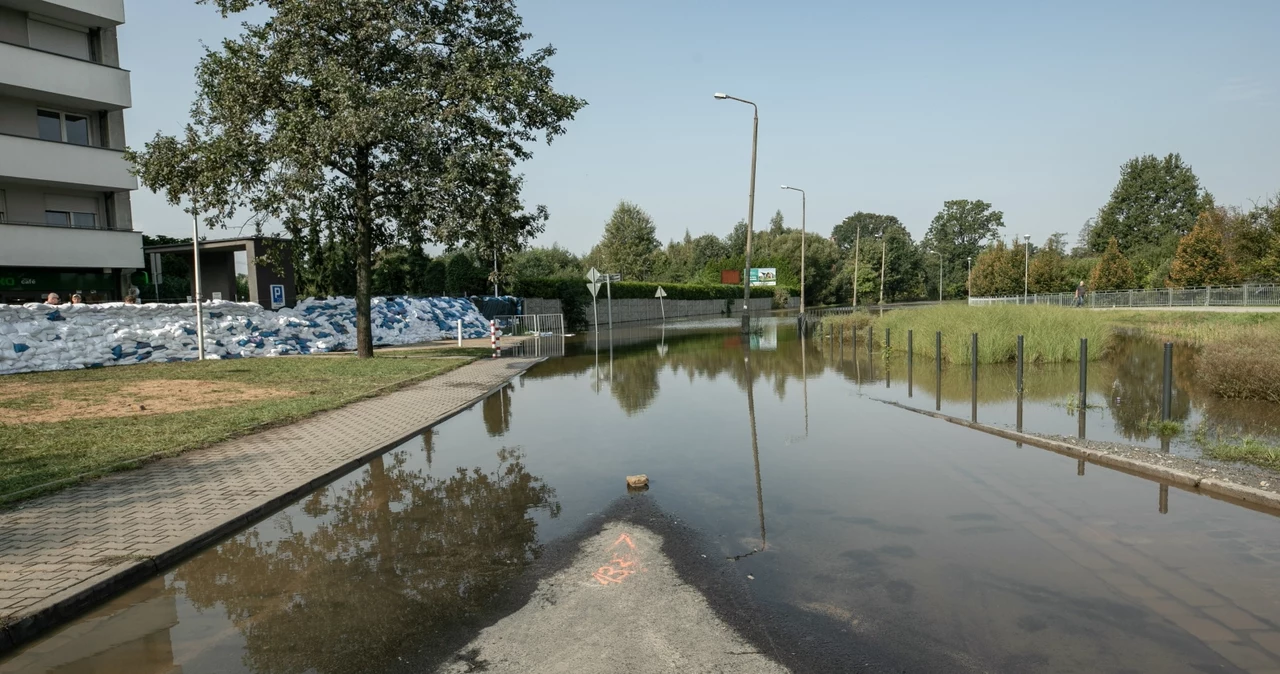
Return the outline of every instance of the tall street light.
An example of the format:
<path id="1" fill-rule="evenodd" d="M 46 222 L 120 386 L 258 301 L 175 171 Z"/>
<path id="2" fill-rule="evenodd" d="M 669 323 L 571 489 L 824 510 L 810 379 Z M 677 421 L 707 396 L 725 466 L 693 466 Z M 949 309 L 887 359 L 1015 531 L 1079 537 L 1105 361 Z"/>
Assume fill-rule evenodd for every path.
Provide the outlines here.
<path id="1" fill-rule="evenodd" d="M 1024 248 L 1025 258 L 1024 281 L 1024 304 L 1026 304 L 1028 299 L 1029 279 L 1029 244 L 1030 234 L 1024 234 Z"/>
<path id="2" fill-rule="evenodd" d="M 855 225 L 856 236 L 855 234 L 855 266 L 853 284 L 853 306 L 856 311 L 857 305 L 857 297 L 859 277 L 858 276 L 859 266 L 860 232 L 860 222 Z"/>
<path id="3" fill-rule="evenodd" d="M 972 274 L 972 257 L 967 257 L 967 272 L 966 293 L 969 298 L 972 294 L 971 288 Z"/>
<path id="4" fill-rule="evenodd" d="M 939 256 L 939 303 L 942 304 L 943 288 L 943 254 L 939 251 L 930 251 L 930 252 Z"/>
<path id="5" fill-rule="evenodd" d="M 887 238 L 882 230 L 880 237 L 882 245 L 880 281 L 880 294 L 879 303 L 881 315 L 883 314 L 884 298 L 884 286 L 887 255 L 886 254 L 887 250 L 886 246 Z"/>
<path id="6" fill-rule="evenodd" d="M 743 281 L 744 285 L 744 301 L 742 327 L 743 333 L 750 330 L 750 278 L 752 238 L 754 218 L 754 196 L 756 177 L 756 169 L 758 134 L 758 107 L 754 102 L 720 93 L 715 93 L 713 97 L 719 100 L 731 100 L 751 105 L 753 109 L 753 133 L 749 203 L 745 257 L 745 265 Z"/>
<path id="7" fill-rule="evenodd" d="M 802 228 L 800 277 L 801 283 L 800 310 L 801 322 L 803 322 L 806 304 L 805 297 L 805 285 L 806 281 L 805 270 L 806 265 L 805 261 L 806 255 L 806 225 L 807 195 L 803 189 L 798 188 L 786 185 L 782 185 L 780 189 L 800 192 L 802 196 Z"/>

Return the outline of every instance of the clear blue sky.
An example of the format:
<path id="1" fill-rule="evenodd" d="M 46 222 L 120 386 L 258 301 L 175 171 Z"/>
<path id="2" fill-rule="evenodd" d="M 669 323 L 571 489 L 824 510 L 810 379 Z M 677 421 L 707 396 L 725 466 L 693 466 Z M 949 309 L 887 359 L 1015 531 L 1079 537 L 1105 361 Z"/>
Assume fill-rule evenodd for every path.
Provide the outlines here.
<path id="1" fill-rule="evenodd" d="M 808 228 L 822 234 L 857 209 L 897 215 L 919 239 L 945 199 L 983 199 L 1005 213 L 1006 237 L 1029 232 L 1039 242 L 1058 230 L 1071 239 L 1107 199 L 1124 161 L 1138 154 L 1180 152 L 1220 203 L 1243 205 L 1280 191 L 1280 40 L 1280 3 L 1275 0 L 1078 0 L 1071 2 L 908 0 L 895 2 L 722 0 L 622 2 L 591 0 L 525 0 L 518 4 L 534 46 L 554 44 L 558 88 L 590 101 L 565 134 L 524 166 L 526 203 L 548 205 L 552 217 L 539 243 L 585 252 L 593 245 L 617 200 L 633 200 L 652 214 L 663 242 L 690 232 L 724 234 L 747 212 L 751 122 L 750 106 L 711 98 L 717 90 L 756 101 L 761 110 L 756 226 L 762 230 L 775 209 L 782 209 L 790 225 L 800 224 L 800 195 L 778 189 L 784 182 L 809 191 Z M 126 0 L 128 22 L 121 30 L 122 65 L 133 73 L 134 108 L 126 114 L 130 144 L 139 146 L 159 131 L 175 134 L 187 120 L 201 45 L 238 31 L 238 24 L 191 0 Z M 186 215 L 144 190 L 134 196 L 135 227 L 149 233 L 180 235 L 191 231 Z"/>

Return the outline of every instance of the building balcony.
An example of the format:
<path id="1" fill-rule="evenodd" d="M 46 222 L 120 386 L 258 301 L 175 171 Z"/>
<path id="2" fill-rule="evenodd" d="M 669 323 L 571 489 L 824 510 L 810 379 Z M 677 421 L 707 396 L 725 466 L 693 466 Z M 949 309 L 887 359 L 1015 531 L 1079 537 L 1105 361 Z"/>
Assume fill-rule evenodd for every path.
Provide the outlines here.
<path id="1" fill-rule="evenodd" d="M 138 183 L 121 151 L 17 136 L 0 134 L 0 180 L 19 183 L 53 184 L 76 189 L 109 192 L 129 191 L 138 189 Z"/>
<path id="2" fill-rule="evenodd" d="M 5 223 L 0 223 L 0 241 L 5 242 L 0 248 L 0 267 L 42 267 L 114 269 L 124 268 L 139 269 L 144 268 L 141 232 Z"/>
<path id="3" fill-rule="evenodd" d="M 0 42 L 0 94 L 75 109 L 102 110 L 120 110 L 131 107 L 131 92 L 130 75 L 128 71 L 97 63 L 7 43 Z"/>
<path id="4" fill-rule="evenodd" d="M 125 23 L 124 0 L 7 0 L 4 5 L 17 9 L 58 19 L 87 27 L 112 27 Z"/>

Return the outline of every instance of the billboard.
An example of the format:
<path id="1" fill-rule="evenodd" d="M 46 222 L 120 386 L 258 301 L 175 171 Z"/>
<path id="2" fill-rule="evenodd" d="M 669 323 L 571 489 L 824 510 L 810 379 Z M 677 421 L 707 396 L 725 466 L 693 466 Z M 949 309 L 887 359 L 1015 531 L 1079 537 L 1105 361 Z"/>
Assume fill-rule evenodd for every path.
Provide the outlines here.
<path id="1" fill-rule="evenodd" d="M 751 268 L 749 277 L 751 286 L 776 286 L 777 275 L 776 268 Z"/>

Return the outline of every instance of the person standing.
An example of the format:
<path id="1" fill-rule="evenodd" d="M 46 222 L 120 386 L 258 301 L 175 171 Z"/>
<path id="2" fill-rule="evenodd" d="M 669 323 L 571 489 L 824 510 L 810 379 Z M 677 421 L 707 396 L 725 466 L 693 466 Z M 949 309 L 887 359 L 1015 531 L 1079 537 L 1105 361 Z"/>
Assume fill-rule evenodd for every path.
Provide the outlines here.
<path id="1" fill-rule="evenodd" d="M 1084 297 L 1087 292 L 1084 281 L 1081 280 L 1075 291 L 1075 307 L 1082 307 L 1084 302 Z"/>

